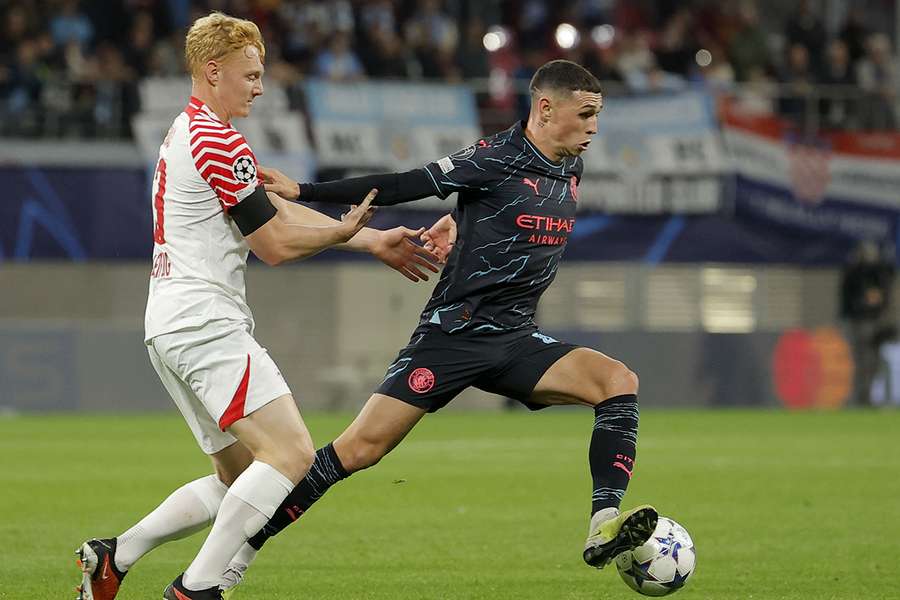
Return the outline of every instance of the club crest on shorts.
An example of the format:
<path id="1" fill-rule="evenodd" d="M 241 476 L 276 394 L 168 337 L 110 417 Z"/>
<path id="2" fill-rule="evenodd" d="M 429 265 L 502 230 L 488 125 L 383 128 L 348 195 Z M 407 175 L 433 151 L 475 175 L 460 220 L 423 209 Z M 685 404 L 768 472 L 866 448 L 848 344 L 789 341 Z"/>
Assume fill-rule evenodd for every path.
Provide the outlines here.
<path id="1" fill-rule="evenodd" d="M 233 174 L 237 180 L 243 183 L 248 183 L 252 181 L 256 175 L 256 167 L 252 159 L 248 156 L 239 156 L 233 166 Z"/>
<path id="2" fill-rule="evenodd" d="M 427 368 L 416 368 L 410 375 L 408 379 L 408 384 L 411 390 L 417 393 L 425 393 L 433 388 L 435 381 L 435 377 L 432 371 Z"/>

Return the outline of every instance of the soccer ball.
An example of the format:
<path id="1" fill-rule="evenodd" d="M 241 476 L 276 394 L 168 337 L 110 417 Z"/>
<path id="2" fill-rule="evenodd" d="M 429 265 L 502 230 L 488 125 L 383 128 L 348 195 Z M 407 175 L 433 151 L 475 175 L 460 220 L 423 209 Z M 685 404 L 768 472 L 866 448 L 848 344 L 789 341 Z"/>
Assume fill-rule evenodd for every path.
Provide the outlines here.
<path id="1" fill-rule="evenodd" d="M 621 553 L 616 559 L 618 572 L 627 585 L 639 593 L 649 596 L 662 596 L 673 593 L 683 587 L 695 568 L 695 549 L 692 539 L 686 530 L 672 519 L 660 516 L 654 533 L 645 544 L 633 550 Z"/>

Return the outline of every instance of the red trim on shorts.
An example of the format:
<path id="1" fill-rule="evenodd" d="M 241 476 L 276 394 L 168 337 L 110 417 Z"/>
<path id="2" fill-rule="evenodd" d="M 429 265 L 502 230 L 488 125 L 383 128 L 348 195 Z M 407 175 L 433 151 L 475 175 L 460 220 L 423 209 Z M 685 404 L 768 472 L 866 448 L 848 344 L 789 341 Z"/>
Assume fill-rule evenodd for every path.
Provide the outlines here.
<path id="1" fill-rule="evenodd" d="M 248 353 L 247 358 L 247 365 L 243 376 L 230 403 L 219 420 L 219 428 L 224 431 L 238 420 L 244 417 L 245 404 L 250 374 L 250 356 Z"/>

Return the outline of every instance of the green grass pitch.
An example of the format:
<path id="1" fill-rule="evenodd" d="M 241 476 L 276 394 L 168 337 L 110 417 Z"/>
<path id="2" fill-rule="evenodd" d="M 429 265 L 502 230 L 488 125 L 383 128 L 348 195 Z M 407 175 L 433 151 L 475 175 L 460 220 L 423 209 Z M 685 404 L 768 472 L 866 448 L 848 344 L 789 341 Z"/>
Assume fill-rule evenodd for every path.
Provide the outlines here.
<path id="1" fill-rule="evenodd" d="M 338 485 L 297 524 L 269 542 L 243 584 L 239 600 L 460 599 L 637 599 L 611 568 L 598 572 L 583 565 L 580 554 L 588 519 L 590 481 L 585 457 L 593 418 L 588 410 L 552 409 L 539 414 L 444 412 L 427 417 L 383 463 Z M 872 600 L 900 597 L 900 411 L 793 413 L 773 411 L 669 411 L 643 410 L 636 472 L 623 505 L 648 502 L 689 529 L 698 549 L 698 569 L 678 599 L 825 599 Z M 208 473 L 208 466 L 178 415 L 26 416 L 0 418 L 0 539 L 3 545 L 0 598 L 38 600 L 72 598 L 78 575 L 71 553 L 85 537 L 115 535 L 146 513 L 182 482 Z M 201 534 L 154 550 L 132 570 L 119 597 L 125 599 L 159 599 L 164 586 L 185 568 L 202 541 Z M 306 417 L 317 445 L 329 441 L 349 422 L 351 415 L 311 415 Z"/>

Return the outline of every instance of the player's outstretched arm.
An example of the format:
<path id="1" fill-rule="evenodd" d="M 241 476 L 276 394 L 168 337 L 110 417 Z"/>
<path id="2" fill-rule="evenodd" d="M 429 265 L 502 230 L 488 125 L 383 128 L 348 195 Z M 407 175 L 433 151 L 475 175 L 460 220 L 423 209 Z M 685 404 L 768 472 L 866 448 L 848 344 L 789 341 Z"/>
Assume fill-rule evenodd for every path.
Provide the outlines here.
<path id="1" fill-rule="evenodd" d="M 264 193 L 254 192 L 253 204 L 248 204 L 246 199 L 237 206 L 246 205 L 237 214 L 234 208 L 230 214 L 234 217 L 250 248 L 259 258 L 269 265 L 273 266 L 314 255 L 329 247 L 348 242 L 368 223 L 375 211 L 371 204 L 378 190 L 372 189 L 365 197 L 362 203 L 343 215 L 341 221 L 326 225 L 310 225 L 291 222 L 290 217 L 274 207 Z"/>
<path id="2" fill-rule="evenodd" d="M 436 254 L 414 242 L 425 232 L 425 228 L 414 230 L 401 226 L 384 231 L 365 227 L 346 243 L 335 245 L 334 248 L 364 252 L 368 252 L 412 281 L 428 280 L 426 270 L 437 273 L 439 269 L 436 265 L 442 262 Z M 296 203 L 287 201 L 270 192 L 267 196 L 287 222 L 303 225 L 318 225 L 322 226 L 333 225 L 340 222 L 314 209 Z"/>
<path id="3" fill-rule="evenodd" d="M 438 195 L 435 184 L 423 168 L 400 173 L 379 174 L 321 183 L 299 183 L 288 177 L 276 169 L 259 166 L 258 178 L 265 186 L 266 190 L 277 194 L 287 200 L 293 201 L 347 204 L 349 199 L 360 197 L 372 188 L 379 189 L 379 194 L 373 205 L 380 206 L 388 206 Z"/>

